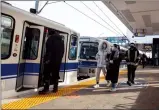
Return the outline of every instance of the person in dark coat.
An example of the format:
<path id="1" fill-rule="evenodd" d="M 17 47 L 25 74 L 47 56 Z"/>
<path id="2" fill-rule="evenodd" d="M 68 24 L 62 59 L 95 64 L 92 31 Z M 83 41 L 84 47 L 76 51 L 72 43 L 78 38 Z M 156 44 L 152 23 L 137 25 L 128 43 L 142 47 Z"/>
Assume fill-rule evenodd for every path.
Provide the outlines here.
<path id="1" fill-rule="evenodd" d="M 135 78 L 135 73 L 137 66 L 139 62 L 139 52 L 137 48 L 136 48 L 134 43 L 132 43 L 131 42 L 130 47 L 126 53 L 126 57 L 128 72 L 128 79 L 127 83 L 130 87 L 132 84 L 135 84 L 134 80 Z"/>
<path id="2" fill-rule="evenodd" d="M 142 62 L 143 68 L 145 67 L 147 60 L 147 58 L 145 54 L 143 54 L 141 58 Z"/>
<path id="3" fill-rule="evenodd" d="M 120 47 L 118 45 L 114 44 L 114 48 L 113 48 L 111 53 L 110 56 L 110 68 L 109 66 L 110 70 L 108 70 L 112 73 L 110 73 L 110 77 L 112 85 L 112 86 L 110 90 L 111 91 L 116 91 L 117 81 L 118 83 L 119 70 L 121 59 L 119 58 L 120 54 Z"/>
<path id="4" fill-rule="evenodd" d="M 105 80 L 106 78 L 107 84 L 106 86 L 109 87 L 111 84 L 111 70 L 112 66 L 111 68 L 112 65 L 110 65 L 110 60 L 111 50 L 110 53 L 107 54 L 107 60 L 106 58 L 107 62 L 106 65 L 107 63 L 106 68 L 107 72 L 106 76 Z"/>
<path id="5" fill-rule="evenodd" d="M 47 40 L 46 45 L 46 53 L 44 57 L 44 89 L 38 93 L 43 94 L 44 94 L 48 92 L 49 90 L 49 86 L 52 82 L 54 86 L 53 91 L 53 92 L 57 92 L 58 90 L 58 81 L 60 77 L 59 78 L 59 73 L 62 60 L 64 52 L 64 41 L 62 40 L 62 36 L 61 36 L 56 32 L 54 31 L 49 33 L 51 34 L 50 36 Z"/>

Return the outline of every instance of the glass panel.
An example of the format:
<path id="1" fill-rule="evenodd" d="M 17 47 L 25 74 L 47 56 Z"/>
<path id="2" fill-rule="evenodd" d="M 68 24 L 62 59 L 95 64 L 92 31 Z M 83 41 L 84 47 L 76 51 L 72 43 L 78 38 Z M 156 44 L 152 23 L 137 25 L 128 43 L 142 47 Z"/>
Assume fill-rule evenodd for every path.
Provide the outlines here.
<path id="1" fill-rule="evenodd" d="M 13 19 L 7 16 L 2 15 L 1 20 L 1 24 L 2 22 L 1 27 L 1 59 L 4 59 L 10 56 L 10 52 L 11 46 L 12 35 L 13 29 L 11 25 L 12 25 L 14 21 L 13 20 Z"/>
<path id="2" fill-rule="evenodd" d="M 80 58 L 83 59 L 91 59 L 95 60 L 96 55 L 98 51 L 98 43 L 96 42 L 83 42 L 81 45 L 81 49 Z"/>
<path id="3" fill-rule="evenodd" d="M 38 56 L 38 47 L 40 36 L 40 30 L 35 28 L 28 28 L 27 26 L 24 40 L 23 53 L 23 59 L 29 59 L 33 60 L 37 58 Z"/>
<path id="4" fill-rule="evenodd" d="M 1 25 L 7 28 L 12 28 L 12 22 L 13 22 L 11 18 L 6 16 L 2 15 L 1 20 L 2 25 L 1 23 Z"/>
<path id="5" fill-rule="evenodd" d="M 77 51 L 78 39 L 77 41 L 78 37 L 74 35 L 72 37 L 71 35 L 70 45 L 69 58 L 71 60 L 76 60 L 77 55 Z"/>

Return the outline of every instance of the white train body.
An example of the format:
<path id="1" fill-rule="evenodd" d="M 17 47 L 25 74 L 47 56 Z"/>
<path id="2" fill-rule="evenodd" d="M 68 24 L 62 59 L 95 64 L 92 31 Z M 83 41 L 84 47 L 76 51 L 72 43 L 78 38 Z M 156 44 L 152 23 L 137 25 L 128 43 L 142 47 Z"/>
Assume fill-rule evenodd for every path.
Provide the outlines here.
<path id="1" fill-rule="evenodd" d="M 58 31 L 63 37 L 63 38 L 65 45 L 65 51 L 60 70 L 60 79 L 59 81 L 63 84 L 69 84 L 77 81 L 77 77 L 78 59 L 77 54 L 78 56 L 78 42 L 79 34 L 76 32 L 68 28 L 63 25 L 47 19 L 31 13 L 25 11 L 17 8 L 5 3 L 1 3 L 2 8 L 1 17 L 2 22 L 1 35 L 2 38 L 1 43 L 1 69 L 2 91 L 2 96 L 3 98 L 8 97 L 9 94 L 17 94 L 17 91 L 18 92 L 24 88 L 27 90 L 26 88 L 38 88 L 42 86 L 43 72 L 42 74 L 44 52 L 45 44 L 48 33 L 52 30 Z M 69 50 L 74 49 L 75 49 L 73 57 L 70 55 L 71 51 Z M 74 39 L 75 38 L 77 39 L 75 45 L 70 44 Z M 31 48 L 26 51 L 27 53 L 23 52 L 25 51 L 28 45 Z"/>

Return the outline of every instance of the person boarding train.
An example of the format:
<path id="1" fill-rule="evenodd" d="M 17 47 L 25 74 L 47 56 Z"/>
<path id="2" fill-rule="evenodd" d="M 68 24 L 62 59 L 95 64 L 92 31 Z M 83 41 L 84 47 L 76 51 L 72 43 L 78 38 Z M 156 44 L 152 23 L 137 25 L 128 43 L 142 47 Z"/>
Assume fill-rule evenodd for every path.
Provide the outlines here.
<path id="1" fill-rule="evenodd" d="M 39 91 L 39 94 L 44 94 L 48 92 L 49 92 L 49 87 L 50 83 L 53 83 L 54 87 L 53 88 L 53 92 L 57 92 L 58 90 L 58 81 L 60 77 L 59 76 L 60 67 L 62 60 L 64 52 L 64 41 L 62 40 L 62 36 L 59 35 L 58 32 L 54 31 L 49 32 L 50 36 L 47 40 L 46 43 L 46 52 L 44 58 L 44 89 L 41 91 Z"/>

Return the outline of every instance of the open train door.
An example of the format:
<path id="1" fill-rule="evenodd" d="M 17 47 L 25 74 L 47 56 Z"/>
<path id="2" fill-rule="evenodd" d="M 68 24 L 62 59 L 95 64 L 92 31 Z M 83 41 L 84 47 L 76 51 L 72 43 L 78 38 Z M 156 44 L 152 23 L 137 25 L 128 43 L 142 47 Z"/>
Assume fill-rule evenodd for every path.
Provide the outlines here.
<path id="1" fill-rule="evenodd" d="M 64 82 L 64 81 L 66 77 L 65 78 L 66 68 L 66 64 L 67 60 L 66 62 L 67 58 L 67 50 L 68 46 L 67 48 L 68 40 L 68 34 L 64 33 L 60 33 L 61 37 L 62 35 L 62 39 L 64 42 L 64 54 L 62 60 L 62 62 L 59 75 L 60 77 L 59 82 Z"/>
<path id="2" fill-rule="evenodd" d="M 30 24 L 32 23 L 25 22 L 24 27 L 21 46 L 20 53 L 19 64 L 17 77 L 16 84 L 16 90 L 17 92 L 23 89 L 24 88 L 28 89 L 29 88 L 36 88 L 38 87 L 38 83 L 40 67 L 41 54 L 42 44 L 43 39 L 44 27 L 42 26 L 36 25 Z"/>
<path id="3" fill-rule="evenodd" d="M 55 31 L 55 30 L 45 27 L 43 43 L 42 50 L 41 55 L 42 53 L 41 58 L 40 69 L 39 80 L 38 87 L 40 87 L 44 86 L 44 71 L 43 73 L 44 69 L 44 58 L 46 50 L 46 44 L 49 34 L 50 31 Z M 62 36 L 62 40 L 64 41 L 64 48 L 65 46 L 64 50 L 65 48 L 64 54 L 63 56 L 61 65 L 59 75 L 60 77 L 59 82 L 64 82 L 65 78 L 65 74 L 66 70 L 65 72 L 66 67 L 66 63 L 67 57 L 66 59 L 67 51 L 68 36 L 68 34 L 63 32 L 58 31 L 61 36 Z M 50 79 L 50 85 L 54 84 L 53 83 L 52 79 L 51 81 Z M 54 68 L 53 66 L 52 68 Z"/>

